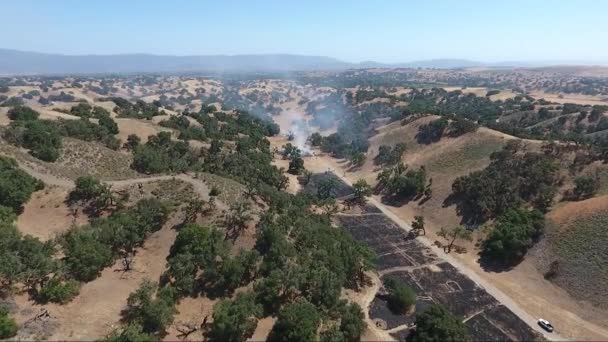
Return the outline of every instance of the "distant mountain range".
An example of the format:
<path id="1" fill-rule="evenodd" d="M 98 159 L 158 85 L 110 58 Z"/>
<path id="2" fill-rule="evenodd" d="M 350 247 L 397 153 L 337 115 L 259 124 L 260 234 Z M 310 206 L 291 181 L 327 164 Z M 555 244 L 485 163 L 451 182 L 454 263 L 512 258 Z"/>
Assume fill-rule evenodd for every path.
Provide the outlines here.
<path id="1" fill-rule="evenodd" d="M 439 59 L 390 64 L 369 61 L 358 63 L 351 63 L 324 56 L 310 56 L 286 54 L 236 55 L 171 56 L 167 55 L 137 54 L 99 55 L 67 55 L 30 52 L 6 49 L 0 49 L 0 75 L 47 74 L 88 74 L 111 73 L 166 72 L 252 72 L 260 71 L 271 72 L 310 71 L 314 70 L 325 71 L 333 71 L 357 68 L 458 68 L 482 66 L 494 66 L 498 67 L 511 66 L 546 66 L 552 63 L 536 63 L 508 62 L 491 64 L 463 59 Z"/>

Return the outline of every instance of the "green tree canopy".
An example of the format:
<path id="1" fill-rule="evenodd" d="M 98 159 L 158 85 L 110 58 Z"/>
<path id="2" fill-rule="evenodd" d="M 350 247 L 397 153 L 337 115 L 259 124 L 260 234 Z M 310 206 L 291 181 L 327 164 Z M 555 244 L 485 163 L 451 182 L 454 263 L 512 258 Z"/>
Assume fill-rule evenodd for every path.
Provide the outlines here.
<path id="1" fill-rule="evenodd" d="M 44 188 L 44 183 L 32 177 L 18 167 L 17 162 L 11 158 L 0 156 L 0 206 L 11 208 L 16 213 L 20 211 L 23 204 L 29 200 L 33 192 L 40 190 Z"/>
<path id="2" fill-rule="evenodd" d="M 173 321 L 174 315 L 176 313 L 175 304 L 175 297 L 172 288 L 163 288 L 159 290 L 157 284 L 148 280 L 144 280 L 136 291 L 130 294 L 127 300 L 127 306 L 123 312 L 123 316 L 126 322 L 133 324 L 141 325 L 143 333 L 163 333 Z"/>
<path id="3" fill-rule="evenodd" d="M 470 338 L 465 324 L 457 317 L 452 314 L 442 306 L 438 305 L 432 305 L 424 311 L 416 314 L 416 326 L 415 333 L 413 337 L 413 342 L 432 341 L 441 342 L 445 341 L 447 342 L 468 341 Z"/>
<path id="4" fill-rule="evenodd" d="M 390 277 L 390 276 L 384 279 L 384 285 L 388 292 L 388 303 L 389 309 L 393 312 L 397 314 L 404 314 L 411 310 L 414 306 L 416 302 L 416 293 L 409 287 L 404 285 L 399 282 L 398 278 Z"/>
<path id="5" fill-rule="evenodd" d="M 303 301 L 287 305 L 279 312 L 277 320 L 273 328 L 268 337 L 268 341 L 275 341 L 306 342 L 315 340 L 317 335 L 317 329 L 321 321 L 321 318 L 315 306 L 308 302 Z"/>
<path id="6" fill-rule="evenodd" d="M 519 208 L 510 210 L 498 217 L 489 234 L 482 244 L 482 254 L 507 264 L 517 262 L 521 260 L 529 248 L 531 248 L 542 232 L 545 224 L 544 216 L 538 210 L 529 211 L 525 209 Z"/>
<path id="7" fill-rule="evenodd" d="M 227 299 L 222 300 L 214 306 L 213 315 L 213 322 L 209 331 L 208 335 L 212 340 L 233 342 L 244 341 L 252 336 L 256 328 L 259 317 L 262 315 L 262 309 L 260 305 L 255 303 L 255 296 L 251 293 L 240 293 L 233 300 Z"/>

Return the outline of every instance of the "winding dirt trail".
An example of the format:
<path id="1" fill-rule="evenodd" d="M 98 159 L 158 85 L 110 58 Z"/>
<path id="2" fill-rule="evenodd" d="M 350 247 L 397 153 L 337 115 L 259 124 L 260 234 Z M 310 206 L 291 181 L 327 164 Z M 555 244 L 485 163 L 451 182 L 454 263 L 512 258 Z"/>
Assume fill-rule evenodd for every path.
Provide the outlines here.
<path id="1" fill-rule="evenodd" d="M 104 181 L 102 182 L 117 187 L 124 187 L 132 185 L 152 182 L 177 179 L 192 185 L 195 192 L 199 194 L 203 200 L 209 200 L 209 187 L 204 182 L 188 174 L 179 174 L 175 175 L 165 175 L 134 178 L 124 180 L 108 181 Z M 46 184 L 66 188 L 70 188 L 74 187 L 74 181 L 69 179 L 38 171 L 25 163 L 18 161 L 19 167 L 31 176 L 40 180 Z M 217 204 L 220 209 L 225 209 L 225 204 L 218 201 Z"/>

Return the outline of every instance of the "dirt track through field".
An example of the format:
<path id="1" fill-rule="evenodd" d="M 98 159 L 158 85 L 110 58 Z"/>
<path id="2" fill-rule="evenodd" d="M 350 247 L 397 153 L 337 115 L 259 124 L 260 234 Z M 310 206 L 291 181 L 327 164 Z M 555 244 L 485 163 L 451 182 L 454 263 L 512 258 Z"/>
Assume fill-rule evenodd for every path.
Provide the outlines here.
<path id="1" fill-rule="evenodd" d="M 117 187 L 124 187 L 137 184 L 177 179 L 190 184 L 193 186 L 194 191 L 200 195 L 202 199 L 207 200 L 209 199 L 209 187 L 202 181 L 194 177 L 187 174 L 179 174 L 177 175 L 167 175 L 144 177 L 113 181 L 104 181 L 106 184 Z M 33 177 L 38 179 L 48 185 L 52 185 L 66 188 L 70 188 L 74 187 L 74 181 L 46 173 L 40 172 L 21 162 L 18 162 L 21 169 L 22 169 Z M 216 202 L 219 209 L 225 209 L 227 208 L 225 204 L 219 201 Z"/>

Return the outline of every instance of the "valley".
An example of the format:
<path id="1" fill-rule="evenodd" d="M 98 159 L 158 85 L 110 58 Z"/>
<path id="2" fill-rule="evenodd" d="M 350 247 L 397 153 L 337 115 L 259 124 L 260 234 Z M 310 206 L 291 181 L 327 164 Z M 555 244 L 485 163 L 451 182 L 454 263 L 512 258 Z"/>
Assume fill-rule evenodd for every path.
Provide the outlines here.
<path id="1" fill-rule="evenodd" d="M 0 125 L 0 181 L 3 259 L 11 261 L 0 265 L 1 304 L 18 327 L 15 339 L 84 340 L 156 339 L 161 340 L 255 340 L 285 337 L 294 321 L 307 321 L 305 336 L 322 339 L 403 340 L 414 337 L 424 311 L 436 304 L 473 340 L 603 340 L 608 338 L 608 295 L 605 246 L 608 185 L 608 92 L 602 68 L 557 68 L 363 69 L 319 73 L 301 71 L 287 76 L 270 73 L 216 75 L 20 76 L 1 78 Z M 403 312 L 392 311 L 390 278 L 415 294 L 415 301 Z M 556 325 L 550 334 L 536 324 L 541 316 Z"/>

